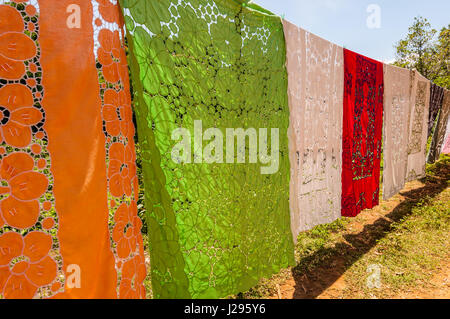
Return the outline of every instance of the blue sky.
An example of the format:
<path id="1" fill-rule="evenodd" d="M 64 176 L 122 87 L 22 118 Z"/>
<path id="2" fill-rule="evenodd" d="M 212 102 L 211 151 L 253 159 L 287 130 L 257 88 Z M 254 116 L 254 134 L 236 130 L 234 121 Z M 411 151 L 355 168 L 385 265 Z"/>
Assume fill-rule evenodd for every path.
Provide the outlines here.
<path id="1" fill-rule="evenodd" d="M 406 35 L 409 27 L 413 22 L 414 17 L 420 15 L 428 19 L 434 29 L 439 30 L 450 23 L 450 0 L 445 0 L 253 0 L 253 2 L 285 18 L 291 22 L 309 31 L 330 41 L 367 56 L 381 61 L 388 62 L 392 61 L 395 56 L 394 44 Z M 376 4 L 380 9 L 380 28 L 368 28 L 366 22 L 371 13 L 365 12 L 370 4 Z"/>

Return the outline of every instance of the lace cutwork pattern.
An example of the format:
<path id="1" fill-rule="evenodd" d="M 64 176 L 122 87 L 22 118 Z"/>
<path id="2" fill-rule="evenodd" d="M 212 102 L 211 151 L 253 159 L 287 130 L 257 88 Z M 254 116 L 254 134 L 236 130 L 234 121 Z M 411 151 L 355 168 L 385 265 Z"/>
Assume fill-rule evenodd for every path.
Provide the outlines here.
<path id="1" fill-rule="evenodd" d="M 137 105 L 138 134 L 143 151 L 143 168 L 148 216 L 153 290 L 155 298 L 216 298 L 247 290 L 262 278 L 293 262 L 293 246 L 289 223 L 289 168 L 287 134 L 289 120 L 285 47 L 281 20 L 230 0 L 171 0 L 156 1 L 122 1 L 126 25 L 130 35 L 131 65 Z M 278 172 L 272 175 L 260 175 L 260 164 L 229 164 L 216 162 L 211 164 L 176 164 L 171 157 L 171 151 L 178 142 L 169 138 L 174 130 L 181 127 L 188 129 L 193 137 L 194 120 L 202 120 L 203 129 L 217 128 L 225 133 L 225 128 L 280 128 L 280 163 Z"/>
<path id="2" fill-rule="evenodd" d="M 412 124 L 410 139 L 408 150 L 408 154 L 414 154 L 422 152 L 422 133 L 424 126 L 423 117 L 424 119 L 425 105 L 425 100 L 427 84 L 426 82 L 419 81 L 417 84 L 417 90 L 413 116 L 414 118 Z"/>
<path id="3" fill-rule="evenodd" d="M 425 176 L 426 149 L 428 128 L 430 93 L 430 82 L 416 71 L 411 71 L 411 101 L 409 121 L 409 135 L 407 167 L 406 182 L 421 178 Z"/>
<path id="4" fill-rule="evenodd" d="M 377 87 L 375 74 L 376 74 L 377 65 L 359 55 L 357 58 L 355 89 L 354 125 L 353 132 L 354 133 L 352 151 L 352 162 L 353 180 L 361 180 L 372 176 L 374 168 L 374 159 L 380 158 L 381 150 L 381 143 L 376 141 L 375 136 L 376 104 L 381 88 Z M 363 113 L 367 113 L 368 118 L 367 126 L 364 130 L 362 121 Z"/>
<path id="5" fill-rule="evenodd" d="M 290 203 L 291 207 L 291 225 L 295 241 L 299 232 L 308 230 L 319 224 L 329 223 L 340 217 L 341 205 L 342 138 L 343 76 L 343 49 L 337 46 L 297 27 L 287 21 L 283 21 L 287 48 L 287 64 L 289 83 L 290 123 L 291 189 Z"/>
<path id="6" fill-rule="evenodd" d="M 123 23 L 117 1 L 103 0 L 92 0 L 93 9 L 94 49 L 99 77 L 100 93 L 102 101 L 102 115 L 105 140 L 108 188 L 109 226 L 111 247 L 114 255 L 117 274 L 117 297 L 126 299 L 146 297 L 143 282 L 146 276 L 143 246 L 143 239 L 141 233 L 142 223 L 137 214 L 138 182 L 136 174 L 136 161 L 134 141 L 135 132 L 132 117 L 131 101 L 128 70 L 124 44 Z"/>
<path id="7" fill-rule="evenodd" d="M 51 172 L 51 155 L 47 149 L 49 141 L 44 126 L 46 119 L 45 108 L 41 104 L 46 90 L 42 85 L 43 72 L 40 62 L 39 23 L 39 5 L 36 0 L 24 1 L 1 1 L 0 2 L 0 21 L 6 21 L 1 23 L 0 34 L 0 174 L 1 181 L 0 190 L 0 297 L 11 298 L 49 298 L 64 290 L 65 278 L 62 270 L 63 262 L 60 253 L 58 235 L 58 214 L 55 208 L 55 200 L 53 192 L 53 176 Z"/>
<path id="8" fill-rule="evenodd" d="M 383 83 L 383 64 L 348 50 L 344 49 L 344 66 L 345 70 L 344 81 L 344 101 L 342 167 L 342 196 L 341 203 L 343 216 L 357 216 L 361 210 L 378 205 L 379 197 L 379 179 L 380 169 L 384 87 Z"/>

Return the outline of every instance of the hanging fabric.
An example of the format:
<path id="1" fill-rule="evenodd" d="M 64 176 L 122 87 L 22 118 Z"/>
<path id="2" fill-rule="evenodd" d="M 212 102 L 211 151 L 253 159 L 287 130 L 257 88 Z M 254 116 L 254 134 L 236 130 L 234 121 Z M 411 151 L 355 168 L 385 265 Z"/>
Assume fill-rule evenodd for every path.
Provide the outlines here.
<path id="1" fill-rule="evenodd" d="M 411 74 L 412 77 L 411 82 L 411 105 L 409 119 L 409 138 L 408 149 L 407 172 L 407 181 L 411 181 L 425 177 L 426 146 L 427 142 L 429 110 L 430 92 L 430 82 L 417 71 L 413 71 Z"/>
<path id="2" fill-rule="evenodd" d="M 214 0 L 187 1 L 162 0 L 158 1 L 122 1 L 126 24 L 129 34 L 131 73 L 136 96 L 138 133 L 143 154 L 143 168 L 148 216 L 149 238 L 153 291 L 155 298 L 217 298 L 246 291 L 260 280 L 294 263 L 293 246 L 289 218 L 289 178 L 288 137 L 289 115 L 287 91 L 286 52 L 281 19 L 255 7 L 228 0 Z M 274 162 L 269 160 L 271 154 L 280 158 Z M 259 156 L 255 153 L 258 144 Z"/>
<path id="3" fill-rule="evenodd" d="M 375 207 L 379 202 L 379 190 L 383 110 L 383 64 L 379 62 L 363 56 L 344 48 L 344 107 L 343 114 L 342 195 L 342 215 L 352 217 L 358 215 L 363 209 Z"/>
<path id="4" fill-rule="evenodd" d="M 411 71 L 406 69 L 390 65 L 384 64 L 384 115 L 383 126 L 384 130 L 383 151 L 383 199 L 387 200 L 399 192 L 405 186 L 407 163 L 407 149 L 409 138 L 409 123 L 410 103 Z"/>
<path id="5" fill-rule="evenodd" d="M 299 233 L 310 229 L 317 225 L 332 222 L 340 217 L 341 205 L 342 138 L 343 82 L 344 65 L 343 60 L 343 49 L 292 24 L 287 21 L 283 21 L 286 42 L 287 54 L 288 85 L 290 116 L 290 126 L 289 131 L 291 171 L 290 196 L 291 226 L 295 242 Z"/>
<path id="6" fill-rule="evenodd" d="M 119 8 L 108 1 L 63 0 L 55 1 L 2 1 L 0 6 L 0 106 L 2 110 L 0 155 L 2 184 L 0 202 L 0 296 L 7 298 L 114 298 L 145 297 L 145 291 L 142 282 L 145 277 L 142 238 L 140 232 L 141 223 L 136 214 L 137 182 L 134 161 L 134 148 L 130 100 L 126 60 L 120 34 Z M 115 124 L 120 131 L 109 131 L 115 113 L 122 114 Z"/>
<path id="7" fill-rule="evenodd" d="M 450 117 L 448 117 L 447 124 L 446 134 L 445 137 L 444 141 L 445 141 L 442 147 L 441 153 L 444 154 L 450 154 Z"/>
<path id="8" fill-rule="evenodd" d="M 428 155 L 427 160 L 428 163 L 432 164 L 438 160 L 442 151 L 443 153 L 446 148 L 443 144 L 446 144 L 446 135 L 448 119 L 450 114 L 450 91 L 445 88 L 443 102 L 441 110 L 439 114 L 436 126 L 433 136 Z"/>
<path id="9" fill-rule="evenodd" d="M 431 82 L 430 87 L 430 104 L 429 108 L 428 131 L 428 137 L 431 135 L 439 112 L 442 106 L 444 94 L 444 88 L 441 87 Z"/>

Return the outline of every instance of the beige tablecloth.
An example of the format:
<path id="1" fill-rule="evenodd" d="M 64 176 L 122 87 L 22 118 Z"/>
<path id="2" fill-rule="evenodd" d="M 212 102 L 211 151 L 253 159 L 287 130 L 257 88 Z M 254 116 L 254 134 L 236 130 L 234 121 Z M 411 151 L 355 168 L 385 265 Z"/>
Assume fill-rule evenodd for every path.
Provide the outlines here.
<path id="1" fill-rule="evenodd" d="M 409 121 L 410 105 L 411 71 L 406 69 L 384 64 L 384 113 L 383 136 L 384 140 L 383 147 L 384 160 L 383 171 L 383 199 L 386 200 L 398 193 L 404 187 L 406 176 L 407 163 L 408 155 L 407 151 L 409 138 Z"/>
<path id="2" fill-rule="evenodd" d="M 319 224 L 330 223 L 341 216 L 342 129 L 343 103 L 343 49 L 288 22 L 283 20 L 287 49 L 287 59 L 290 120 L 289 134 L 291 170 L 290 193 L 291 226 L 295 241 L 299 232 L 308 230 Z"/>

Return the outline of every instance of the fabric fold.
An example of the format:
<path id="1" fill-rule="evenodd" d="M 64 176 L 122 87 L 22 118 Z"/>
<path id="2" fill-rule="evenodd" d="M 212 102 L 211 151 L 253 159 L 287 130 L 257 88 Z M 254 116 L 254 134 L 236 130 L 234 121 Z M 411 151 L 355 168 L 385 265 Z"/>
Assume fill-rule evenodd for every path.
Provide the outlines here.
<path id="1" fill-rule="evenodd" d="M 429 108 L 428 131 L 428 138 L 432 133 L 433 129 L 435 125 L 438 114 L 442 107 L 443 100 L 444 94 L 444 88 L 441 87 L 431 82 L 430 87 L 430 104 Z"/>

